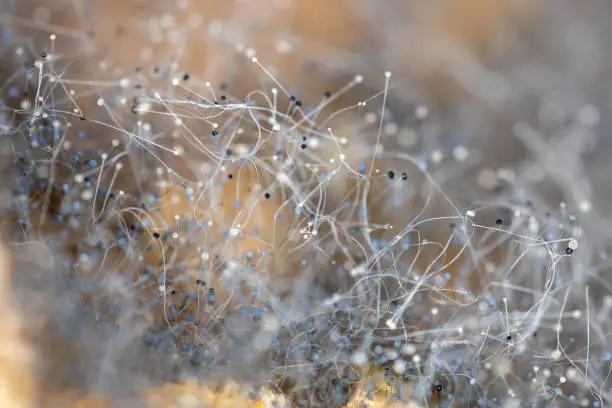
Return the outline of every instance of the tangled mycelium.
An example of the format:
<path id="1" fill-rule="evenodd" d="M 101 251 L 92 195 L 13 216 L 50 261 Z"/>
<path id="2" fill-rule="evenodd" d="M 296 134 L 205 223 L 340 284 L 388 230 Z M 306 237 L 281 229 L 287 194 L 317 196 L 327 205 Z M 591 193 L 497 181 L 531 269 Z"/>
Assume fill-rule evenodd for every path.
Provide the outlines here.
<path id="1" fill-rule="evenodd" d="M 33 1 L 34 7 L 5 0 L 1 4 L 0 161 L 0 221 L 4 247 L 0 262 L 0 303 L 6 315 L 1 324 L 0 405 L 8 407 L 124 406 L 167 407 L 229 406 L 472 407 L 606 406 L 610 400 L 612 283 L 609 275 L 607 179 L 610 149 L 606 134 L 604 86 L 607 5 L 585 2 L 580 8 L 564 2 L 556 8 L 520 2 L 447 1 L 430 7 L 359 0 L 355 4 L 239 1 L 222 6 L 214 2 L 123 2 L 69 1 L 55 5 Z M 400 39 L 420 36 L 423 42 L 408 46 Z M 560 29 L 566 40 L 553 41 Z M 486 15 L 488 24 L 473 23 Z"/>

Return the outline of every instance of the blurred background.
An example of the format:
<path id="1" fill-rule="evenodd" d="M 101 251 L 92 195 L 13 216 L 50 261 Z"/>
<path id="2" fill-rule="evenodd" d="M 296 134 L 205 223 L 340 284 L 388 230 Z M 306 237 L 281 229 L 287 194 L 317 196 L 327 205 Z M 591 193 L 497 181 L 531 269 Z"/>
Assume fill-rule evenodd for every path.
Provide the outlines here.
<path id="1" fill-rule="evenodd" d="M 568 116 L 585 106 L 596 105 L 599 110 L 608 108 L 607 75 L 610 58 L 606 52 L 610 38 L 605 22 L 611 7 L 605 0 L 547 2 L 514 0 L 437 0 L 424 3 L 417 1 L 299 1 L 295 0 L 207 1 L 61 1 L 53 2 L 4 0 L 2 18 L 4 44 L 18 34 L 28 39 L 29 49 L 20 57 L 11 54 L 8 48 L 3 52 L 7 61 L 31 59 L 50 47 L 49 34 L 56 31 L 58 37 L 54 44 L 56 57 L 70 67 L 69 75 L 81 81 L 131 76 L 138 67 L 148 74 L 156 67 L 190 73 L 194 80 L 227 85 L 234 94 L 244 94 L 258 85 L 244 53 L 257 55 L 266 68 L 292 92 L 304 99 L 317 100 L 323 92 L 338 90 L 358 74 L 366 78 L 365 85 L 355 92 L 368 97 L 383 88 L 385 70 L 393 71 L 393 89 L 389 105 L 399 119 L 411 117 L 415 106 L 424 105 L 440 120 L 433 120 L 427 141 L 413 145 L 425 154 L 439 143 L 472 143 L 482 146 L 487 160 L 499 167 L 521 155 L 525 146 L 512 135 L 512 127 L 519 118 L 532 124 L 556 116 Z M 599 182 L 603 176 L 597 152 L 591 151 L 588 162 L 589 172 Z M 601 189 L 599 203 L 608 203 L 609 192 Z M 606 115 L 599 112 L 599 125 L 605 128 Z M 608 144 L 602 141 L 598 146 L 599 156 Z M 593 138 L 589 137 L 588 146 L 594 146 Z"/>

